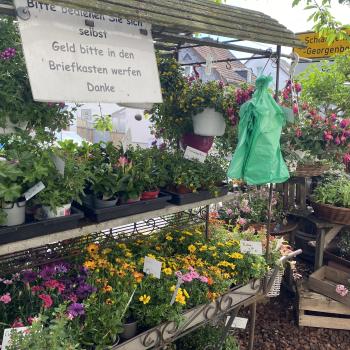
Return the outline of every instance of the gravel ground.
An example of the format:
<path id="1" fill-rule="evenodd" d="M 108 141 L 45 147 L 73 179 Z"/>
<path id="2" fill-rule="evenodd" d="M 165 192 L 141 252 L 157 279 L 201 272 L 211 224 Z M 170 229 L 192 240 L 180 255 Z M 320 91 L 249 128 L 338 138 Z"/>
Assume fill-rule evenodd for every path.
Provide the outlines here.
<path id="1" fill-rule="evenodd" d="M 298 314 L 296 308 L 296 300 L 295 296 L 285 290 L 279 297 L 270 299 L 264 304 L 258 304 L 257 313 L 254 350 L 350 350 L 350 331 L 305 327 L 298 327 L 296 322 Z M 248 334 L 245 330 L 238 334 L 241 350 L 246 350 L 248 342 Z M 310 270 L 308 266 L 303 263 L 297 263 L 298 272 L 305 277 Z M 350 320 L 345 319 L 344 322 L 350 322 Z"/>

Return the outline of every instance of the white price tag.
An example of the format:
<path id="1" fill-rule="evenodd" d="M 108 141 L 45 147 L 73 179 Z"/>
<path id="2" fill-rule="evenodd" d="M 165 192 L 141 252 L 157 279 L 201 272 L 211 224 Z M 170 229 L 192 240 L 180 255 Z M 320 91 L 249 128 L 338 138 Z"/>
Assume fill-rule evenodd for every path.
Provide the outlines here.
<path id="1" fill-rule="evenodd" d="M 150 257 L 146 256 L 144 259 L 144 263 L 143 270 L 146 274 L 148 274 L 152 275 L 157 278 L 160 279 L 161 274 L 162 262 L 159 261 Z"/>
<path id="2" fill-rule="evenodd" d="M 208 154 L 197 149 L 187 146 L 185 151 L 184 158 L 186 159 L 193 160 L 197 160 L 203 164 L 206 159 L 207 155 Z"/>
<path id="3" fill-rule="evenodd" d="M 245 329 L 247 325 L 248 319 L 246 318 L 239 317 L 235 317 L 235 318 L 231 326 L 231 328 L 234 328 Z M 229 322 L 230 317 L 227 317 L 226 322 L 227 325 L 228 320 Z"/>
<path id="4" fill-rule="evenodd" d="M 52 159 L 58 172 L 63 176 L 64 176 L 65 166 L 65 161 L 61 158 L 53 154 Z"/>
<path id="5" fill-rule="evenodd" d="M 9 328 L 5 329 L 3 334 L 2 345 L 1 349 L 4 350 L 6 350 L 9 345 L 10 345 L 11 335 L 12 331 L 21 332 L 27 331 L 28 327 L 20 327 L 18 328 Z"/>
<path id="6" fill-rule="evenodd" d="M 45 186 L 41 181 L 35 185 L 24 193 L 23 195 L 27 201 L 29 200 L 45 188 Z"/>
<path id="7" fill-rule="evenodd" d="M 262 255 L 263 253 L 262 248 L 262 244 L 261 242 L 249 241 L 241 240 L 240 243 L 240 247 L 241 253 L 249 253 L 257 255 Z"/>

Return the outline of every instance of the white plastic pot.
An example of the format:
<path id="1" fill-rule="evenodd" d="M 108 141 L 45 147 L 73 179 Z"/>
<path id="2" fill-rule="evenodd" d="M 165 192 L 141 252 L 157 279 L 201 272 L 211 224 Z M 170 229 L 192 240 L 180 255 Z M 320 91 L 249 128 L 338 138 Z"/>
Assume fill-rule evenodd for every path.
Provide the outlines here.
<path id="1" fill-rule="evenodd" d="M 225 133 L 226 124 L 223 116 L 221 113 L 217 112 L 212 108 L 206 108 L 204 111 L 192 117 L 193 123 L 194 134 L 202 136 L 221 136 Z"/>
<path id="2" fill-rule="evenodd" d="M 6 127 L 4 128 L 0 127 L 0 134 L 8 134 L 15 133 L 17 128 L 24 130 L 25 130 L 28 124 L 27 120 L 16 124 L 11 122 L 9 118 L 6 118 Z"/>
<path id="3" fill-rule="evenodd" d="M 1 209 L 5 212 L 6 216 L 6 217 L 4 225 L 7 226 L 14 226 L 23 224 L 25 221 L 25 216 L 26 202 L 27 201 L 23 200 L 22 201 L 18 201 L 13 203 L 4 203 Z"/>
<path id="4" fill-rule="evenodd" d="M 53 218 L 65 216 L 69 216 L 71 213 L 71 203 L 65 205 L 64 206 L 58 207 L 54 211 L 51 207 L 47 206 L 42 206 L 43 209 L 48 219 Z"/>

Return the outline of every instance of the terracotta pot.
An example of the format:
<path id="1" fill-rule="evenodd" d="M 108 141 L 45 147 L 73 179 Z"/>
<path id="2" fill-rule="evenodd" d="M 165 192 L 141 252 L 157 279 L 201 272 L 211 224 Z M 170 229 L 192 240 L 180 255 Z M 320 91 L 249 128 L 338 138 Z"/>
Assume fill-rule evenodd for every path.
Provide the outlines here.
<path id="1" fill-rule="evenodd" d="M 193 191 L 190 189 L 183 185 L 180 185 L 176 186 L 176 192 L 180 194 L 192 193 Z"/>
<path id="2" fill-rule="evenodd" d="M 154 199 L 158 198 L 160 192 L 159 188 L 158 190 L 152 191 L 147 191 L 143 192 L 141 196 L 141 200 L 147 200 Z"/>
<path id="3" fill-rule="evenodd" d="M 184 149 L 188 146 L 199 150 L 206 153 L 210 150 L 213 144 L 214 138 L 213 136 L 204 136 L 196 135 L 192 133 L 188 133 L 183 136 L 181 140 L 181 144 Z"/>

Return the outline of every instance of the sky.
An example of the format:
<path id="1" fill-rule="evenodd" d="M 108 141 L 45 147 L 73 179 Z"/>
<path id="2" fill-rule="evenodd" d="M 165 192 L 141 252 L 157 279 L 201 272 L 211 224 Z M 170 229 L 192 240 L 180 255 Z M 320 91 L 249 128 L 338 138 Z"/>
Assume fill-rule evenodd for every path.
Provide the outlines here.
<path id="1" fill-rule="evenodd" d="M 294 32 L 300 32 L 307 31 L 312 29 L 312 22 L 308 22 L 307 19 L 312 12 L 303 9 L 303 5 L 293 8 L 291 5 L 293 0 L 226 0 L 226 4 L 250 9 L 262 12 L 278 21 L 289 29 Z M 332 3 L 332 13 L 336 19 L 343 23 L 350 23 L 350 7 L 345 5 L 339 5 L 337 1 L 333 0 Z M 269 47 L 269 45 L 255 43 L 248 45 L 255 47 L 264 49 Z M 291 52 L 291 48 L 283 48 L 283 52 L 287 54 Z M 240 54 L 235 52 L 236 57 L 244 57 Z"/>

